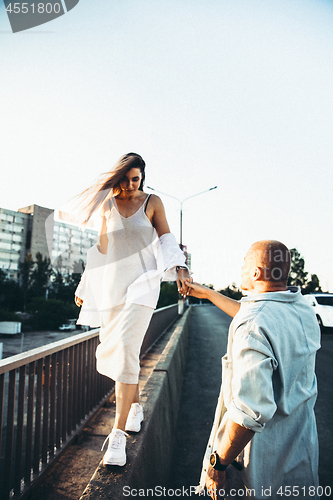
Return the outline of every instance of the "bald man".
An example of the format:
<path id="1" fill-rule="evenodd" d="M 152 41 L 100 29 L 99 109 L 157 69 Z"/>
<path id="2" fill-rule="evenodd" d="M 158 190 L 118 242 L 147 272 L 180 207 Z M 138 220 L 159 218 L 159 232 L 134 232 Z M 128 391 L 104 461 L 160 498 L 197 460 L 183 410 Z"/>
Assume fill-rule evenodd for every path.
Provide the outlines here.
<path id="1" fill-rule="evenodd" d="M 204 460 L 200 484 L 201 494 L 205 486 L 212 498 L 233 498 L 278 499 L 297 496 L 304 499 L 317 498 L 318 474 L 318 442 L 314 409 L 317 392 L 315 372 L 315 355 L 320 346 L 320 331 L 313 311 L 303 298 L 298 287 L 286 287 L 290 266 L 290 252 L 285 245 L 277 241 L 260 241 L 253 244 L 244 258 L 241 288 L 249 294 L 238 302 L 196 283 L 188 283 L 190 290 L 189 295 L 207 299 L 234 318 L 230 326 L 226 355 L 222 359 L 222 384 L 214 422 Z"/>

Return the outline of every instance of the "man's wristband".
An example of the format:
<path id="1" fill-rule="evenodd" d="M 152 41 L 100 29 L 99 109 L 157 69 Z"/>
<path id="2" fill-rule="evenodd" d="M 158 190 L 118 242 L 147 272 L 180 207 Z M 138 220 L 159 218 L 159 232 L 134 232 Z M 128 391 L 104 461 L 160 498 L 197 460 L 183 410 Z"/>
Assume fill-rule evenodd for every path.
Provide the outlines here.
<path id="1" fill-rule="evenodd" d="M 225 471 L 227 468 L 229 464 L 227 465 L 225 465 L 221 464 L 219 456 L 216 452 L 213 452 L 210 456 L 210 465 L 216 470 L 221 471 Z"/>
<path id="2" fill-rule="evenodd" d="M 220 471 L 224 471 L 227 469 L 228 465 L 225 465 L 221 464 L 219 456 L 216 452 L 215 452 L 210 455 L 210 465 L 216 470 Z M 243 469 L 243 465 L 235 460 L 230 464 L 230 465 L 234 466 L 239 472 Z"/>

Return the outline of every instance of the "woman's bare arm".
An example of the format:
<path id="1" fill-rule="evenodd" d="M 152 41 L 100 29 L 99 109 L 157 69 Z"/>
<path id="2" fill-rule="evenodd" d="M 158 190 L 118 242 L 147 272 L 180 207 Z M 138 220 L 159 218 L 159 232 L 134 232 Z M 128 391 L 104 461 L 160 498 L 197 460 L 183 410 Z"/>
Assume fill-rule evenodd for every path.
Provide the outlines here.
<path id="1" fill-rule="evenodd" d="M 147 214 L 156 230 L 159 237 L 161 237 L 163 234 L 170 233 L 170 229 L 167 221 L 165 212 L 163 204 L 160 198 L 156 195 L 152 195 L 148 203 Z M 178 270 L 178 275 L 177 284 L 179 293 L 185 296 L 187 295 L 188 288 L 185 281 L 193 281 L 189 273 L 186 269 Z"/>
<path id="2" fill-rule="evenodd" d="M 102 207 L 101 212 L 102 222 L 98 237 L 97 247 L 100 253 L 106 255 L 108 246 L 107 228 L 106 209 L 106 202 Z"/>
<path id="3" fill-rule="evenodd" d="M 151 222 L 153 226 L 156 230 L 159 237 L 163 236 L 162 235 L 171 232 L 167 221 L 164 207 L 162 202 L 160 198 L 155 195 L 151 195 L 151 196 L 148 202 L 147 211 L 147 215 Z"/>

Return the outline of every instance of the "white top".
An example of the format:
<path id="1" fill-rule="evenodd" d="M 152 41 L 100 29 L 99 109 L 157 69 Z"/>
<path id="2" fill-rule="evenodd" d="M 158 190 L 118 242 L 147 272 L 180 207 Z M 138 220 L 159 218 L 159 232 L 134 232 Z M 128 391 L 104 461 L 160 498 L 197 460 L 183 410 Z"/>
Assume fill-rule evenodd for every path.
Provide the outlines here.
<path id="1" fill-rule="evenodd" d="M 172 281 L 177 280 L 176 265 L 183 266 L 185 262 L 185 257 L 176 241 L 174 235 L 168 233 L 159 238 L 155 229 L 144 211 L 149 197 L 145 201 L 135 214 L 126 218 L 121 215 L 114 198 L 110 199 L 110 211 L 106 213 L 107 221 L 108 248 L 106 255 L 102 255 L 95 244 L 87 253 L 87 266 L 75 294 L 84 301 L 79 318 L 77 323 L 93 326 L 100 326 L 99 313 L 128 302 L 155 308 L 158 300 L 161 280 Z"/>

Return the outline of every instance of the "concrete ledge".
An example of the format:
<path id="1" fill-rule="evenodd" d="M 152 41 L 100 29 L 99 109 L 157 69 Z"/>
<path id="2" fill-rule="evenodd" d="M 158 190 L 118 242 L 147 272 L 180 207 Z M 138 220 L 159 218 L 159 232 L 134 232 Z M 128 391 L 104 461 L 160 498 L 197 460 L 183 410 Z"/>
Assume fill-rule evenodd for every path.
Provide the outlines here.
<path id="1" fill-rule="evenodd" d="M 123 467 L 112 466 L 106 467 L 100 464 L 81 497 L 82 500 L 93 499 L 116 499 L 128 496 L 131 489 L 150 488 L 157 486 L 165 486 L 168 478 L 178 411 L 183 377 L 185 367 L 189 328 L 190 308 L 175 325 L 174 330 L 154 370 L 141 393 L 141 400 L 144 410 L 145 417 L 140 434 L 132 434 L 127 440 L 127 464 Z"/>

